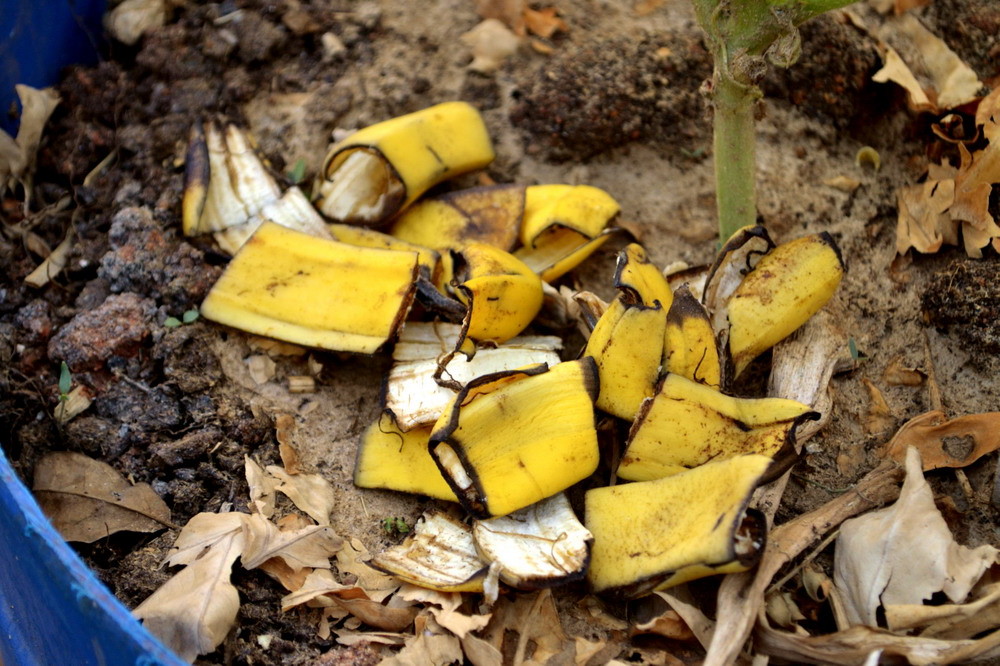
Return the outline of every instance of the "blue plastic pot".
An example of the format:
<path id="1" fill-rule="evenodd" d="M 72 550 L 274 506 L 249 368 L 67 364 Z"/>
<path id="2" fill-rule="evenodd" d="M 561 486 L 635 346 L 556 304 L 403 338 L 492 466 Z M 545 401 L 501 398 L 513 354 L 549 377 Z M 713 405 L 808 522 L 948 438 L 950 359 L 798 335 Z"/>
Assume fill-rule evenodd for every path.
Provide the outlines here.
<path id="1" fill-rule="evenodd" d="M 13 135 L 18 124 L 7 112 L 17 101 L 14 85 L 22 83 L 35 87 L 49 86 L 56 82 L 61 69 L 70 64 L 93 64 L 97 59 L 97 47 L 102 34 L 101 19 L 106 6 L 106 0 L 0 0 L 0 127 Z"/>
<path id="2" fill-rule="evenodd" d="M 57 533 L 18 478 L 0 449 L 0 665 L 5 666 L 143 666 L 184 664 L 138 623 Z M 89 64 L 95 62 L 105 0 L 0 0 L 0 127 L 14 135 L 17 124 L 7 112 L 17 100 L 14 84 L 24 83 L 38 88 L 54 84 L 62 67 L 74 63 Z"/>
<path id="3" fill-rule="evenodd" d="M 49 666 L 62 665 L 125 666 L 186 665 L 145 629 L 96 577 L 51 525 L 28 490 L 20 481 L 0 450 L 0 662 L 5 666 Z"/>

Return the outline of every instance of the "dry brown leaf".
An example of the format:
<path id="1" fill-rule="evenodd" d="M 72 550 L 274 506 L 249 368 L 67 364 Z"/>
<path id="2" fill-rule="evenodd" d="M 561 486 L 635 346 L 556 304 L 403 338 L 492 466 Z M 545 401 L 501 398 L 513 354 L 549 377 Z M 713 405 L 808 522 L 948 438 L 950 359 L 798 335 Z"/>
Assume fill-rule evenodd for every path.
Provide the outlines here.
<path id="1" fill-rule="evenodd" d="M 461 41 L 472 49 L 473 59 L 468 66 L 471 71 L 482 73 L 489 73 L 498 69 L 506 58 L 516 52 L 522 40 L 499 20 L 495 19 L 486 19 L 461 36 Z"/>
<path id="2" fill-rule="evenodd" d="M 967 639 L 995 629 L 1000 626 L 1000 584 L 992 583 L 981 590 L 978 596 L 975 600 L 965 604 L 947 604 L 934 606 L 924 605 L 886 605 L 886 622 L 889 629 L 896 632 L 919 630 L 920 636 L 948 639 Z"/>
<path id="3" fill-rule="evenodd" d="M 334 593 L 340 593 L 357 596 L 363 596 L 363 591 L 354 585 L 344 585 L 337 581 L 333 573 L 327 569 L 316 569 L 309 573 L 304 582 L 299 588 L 282 598 L 281 603 L 281 610 L 285 612 L 299 605 L 307 604 L 326 607 L 335 605 L 327 595 Z"/>
<path id="4" fill-rule="evenodd" d="M 47 284 L 64 269 L 68 262 L 73 242 L 73 233 L 71 229 L 57 247 L 29 274 L 24 279 L 25 284 L 37 288 L 41 288 Z"/>
<path id="5" fill-rule="evenodd" d="M 64 401 L 62 398 L 55 411 L 55 417 L 60 423 L 65 424 L 87 409 L 92 403 L 93 394 L 89 388 L 80 384 L 69 392 Z"/>
<path id="6" fill-rule="evenodd" d="M 192 517 L 182 529 L 164 561 L 169 566 L 184 565 L 189 565 L 197 559 L 208 549 L 236 533 L 242 533 L 242 526 L 247 514 L 237 512 L 219 513 L 202 512 Z"/>
<path id="7" fill-rule="evenodd" d="M 334 629 L 333 632 L 337 637 L 337 643 L 347 646 L 351 646 L 366 643 L 374 643 L 384 645 L 402 646 L 407 639 L 412 637 L 412 634 L 407 634 L 391 632 L 359 631 L 344 629 Z"/>
<path id="8" fill-rule="evenodd" d="M 952 219 L 948 211 L 955 199 L 955 181 L 951 179 L 944 180 L 929 180 L 922 184 L 900 188 L 897 193 L 898 213 L 896 249 L 898 254 L 903 254 L 911 247 L 922 253 L 936 253 L 946 241 L 950 244 L 957 244 L 957 225 Z"/>
<path id="9" fill-rule="evenodd" d="M 496 19 L 502 22 L 516 34 L 522 37 L 525 33 L 522 11 L 524 6 L 524 0 L 475 0 L 477 14 L 483 19 Z"/>
<path id="10" fill-rule="evenodd" d="M 275 509 L 275 490 L 280 482 L 269 474 L 247 455 L 245 455 L 245 474 L 249 489 L 250 500 L 249 505 L 252 510 L 269 519 L 274 513 Z"/>
<path id="11" fill-rule="evenodd" d="M 843 596 L 847 618 L 853 624 L 877 626 L 876 613 L 879 606 L 893 604 L 919 604 L 930 599 L 933 594 L 943 591 L 952 602 L 962 602 L 989 566 L 995 562 L 1000 551 L 987 544 L 972 550 L 956 543 L 944 519 L 934 505 L 933 493 L 923 477 L 919 450 L 910 447 L 906 456 L 906 478 L 898 500 L 890 507 L 844 522 L 836 544 L 833 582 Z"/>
<path id="12" fill-rule="evenodd" d="M 399 653 L 380 662 L 380 666 L 441 666 L 463 661 L 463 654 L 461 644 L 458 638 L 440 627 L 431 619 L 421 615 L 417 620 L 415 634 L 408 638 L 403 648 Z"/>
<path id="13" fill-rule="evenodd" d="M 213 651 L 223 640 L 235 622 L 239 607 L 239 594 L 230 579 L 233 564 L 241 552 L 243 544 L 242 532 L 232 531 L 216 541 L 199 558 L 194 560 L 134 609 L 133 614 L 143 622 L 146 628 L 183 659 L 193 663 L 196 656 Z"/>
<path id="14" fill-rule="evenodd" d="M 428 610 L 439 624 L 464 640 L 469 633 L 483 629 L 489 622 L 492 614 L 463 613 L 460 609 L 463 602 L 463 594 L 456 592 L 442 592 L 404 583 L 400 588 L 396 596 L 408 601 L 419 602 L 429 605 Z"/>
<path id="15" fill-rule="evenodd" d="M 528 31 L 536 35 L 545 39 L 551 38 L 553 34 L 558 31 L 567 32 L 569 28 L 567 24 L 563 20 L 558 17 L 556 8 L 552 7 L 548 7 L 537 10 L 526 7 L 523 10 L 524 24 Z"/>
<path id="16" fill-rule="evenodd" d="M 839 175 L 834 177 L 825 179 L 823 182 L 824 185 L 849 193 L 857 189 L 862 184 L 859 180 L 842 175 Z"/>
<path id="17" fill-rule="evenodd" d="M 296 425 L 295 419 L 292 415 L 283 413 L 275 416 L 276 439 L 278 443 L 279 455 L 285 470 L 288 474 L 295 475 L 302 472 L 297 451 L 293 444 Z"/>
<path id="18" fill-rule="evenodd" d="M 1000 124 L 1000 87 L 998 87 L 980 101 L 976 111 L 975 121 L 977 126 L 985 126 L 989 124 Z"/>
<path id="19" fill-rule="evenodd" d="M 988 121 L 984 126 L 984 135 L 989 139 L 989 145 L 981 151 L 972 154 L 964 145 L 959 144 L 961 163 L 955 178 L 954 202 L 949 211 L 951 218 L 962 222 L 963 237 L 966 251 L 970 257 L 980 258 L 982 254 L 981 249 L 1000 235 L 1000 227 L 995 222 L 989 211 L 989 203 L 993 183 L 1000 183 L 1000 124 Z"/>
<path id="20" fill-rule="evenodd" d="M 503 656 L 501 651 L 485 640 L 472 634 L 469 634 L 461 638 L 461 645 L 466 659 L 471 662 L 474 666 L 503 666 Z"/>
<path id="21" fill-rule="evenodd" d="M 543 664 L 567 650 L 571 650 L 573 646 L 564 633 L 552 595 L 551 590 L 546 589 L 530 595 L 519 595 L 512 601 L 506 598 L 501 600 L 494 609 L 494 616 L 487 633 L 500 634 L 507 632 L 515 632 L 518 637 L 512 659 L 513 663 L 526 664 Z M 530 659 L 526 659 L 529 643 L 535 646 Z"/>
<path id="22" fill-rule="evenodd" d="M 244 360 L 248 370 L 249 375 L 256 385 L 260 386 L 267 383 L 275 377 L 277 367 L 275 361 L 266 355 L 251 355 Z"/>
<path id="23" fill-rule="evenodd" d="M 351 538 L 336 555 L 338 571 L 342 574 L 351 574 L 356 580 L 356 584 L 367 592 L 370 598 L 380 600 L 399 587 L 400 581 L 394 577 L 385 574 L 370 567 L 367 563 L 372 557 L 367 548 L 357 538 Z"/>
<path id="24" fill-rule="evenodd" d="M 311 517 L 320 525 L 328 526 L 335 502 L 334 491 L 329 482 L 319 474 L 297 474 L 293 476 L 277 465 L 268 465 L 265 470 L 281 482 L 274 490 L 286 495 L 295 505 L 299 509 Z"/>
<path id="25" fill-rule="evenodd" d="M 896 50 L 887 46 L 883 58 L 884 62 L 883 67 L 872 76 L 872 80 L 879 83 L 893 82 L 902 87 L 907 93 L 910 107 L 916 111 L 930 111 L 936 108 L 910 69 L 902 59 Z"/>
<path id="26" fill-rule="evenodd" d="M 295 569 L 288 565 L 283 559 L 275 557 L 265 561 L 257 567 L 279 582 L 288 592 L 295 592 L 302 588 L 313 569 L 304 568 L 300 569 Z"/>
<path id="27" fill-rule="evenodd" d="M 57 92 L 52 88 L 38 89 L 18 83 L 15 88 L 22 105 L 20 123 L 16 139 L 0 129 L 0 195 L 19 184 L 25 188 L 25 206 L 27 207 L 31 198 L 32 180 L 37 153 L 44 127 L 55 108 L 61 100 Z"/>
<path id="28" fill-rule="evenodd" d="M 796 663 L 840 664 L 854 666 L 858 664 L 880 663 L 867 661 L 872 653 L 903 657 L 912 665 L 939 665 L 997 657 L 1000 653 L 1000 631 L 991 633 L 979 640 L 952 641 L 912 636 L 900 636 L 885 631 L 862 626 L 855 626 L 843 631 L 821 636 L 801 636 L 772 629 L 764 620 L 758 625 L 754 646 L 759 653 Z"/>
<path id="29" fill-rule="evenodd" d="M 883 373 L 883 378 L 888 385 L 903 386 L 910 386 L 914 387 L 922 385 L 928 376 L 922 371 L 918 369 L 905 366 L 901 357 L 896 357 L 890 361 L 888 366 Z"/>
<path id="30" fill-rule="evenodd" d="M 895 426 L 896 421 L 880 389 L 866 377 L 861 379 L 869 395 L 869 406 L 864 426 L 866 434 L 874 434 L 886 432 Z"/>
<path id="31" fill-rule="evenodd" d="M 33 491 L 40 506 L 66 541 L 90 543 L 119 531 L 152 532 L 168 527 L 176 527 L 170 520 L 170 509 L 148 484 L 143 483 L 132 485 L 109 465 L 74 452 L 55 452 L 45 456 L 36 464 L 33 483 Z"/>
<path id="32" fill-rule="evenodd" d="M 338 552 L 344 543 L 343 539 L 335 534 L 331 528 L 322 526 L 311 526 L 290 531 L 282 531 L 274 524 L 259 514 L 251 514 L 243 521 L 244 547 L 241 561 L 244 568 L 253 569 L 272 558 L 280 558 L 295 571 L 307 568 L 319 569 L 331 567 L 329 558 Z"/>
<path id="33" fill-rule="evenodd" d="M 689 594 L 685 596 L 681 594 L 681 588 L 674 588 L 669 592 L 660 591 L 654 593 L 665 601 L 685 622 L 703 647 L 707 648 L 711 642 L 715 627 L 715 623 L 706 616 L 694 603 Z"/>
<path id="34" fill-rule="evenodd" d="M 925 471 L 944 467 L 961 468 L 971 464 L 983 456 L 1000 448 L 1000 411 L 962 416 L 949 421 L 942 411 L 931 411 L 913 418 L 902 426 L 887 446 L 887 455 L 899 462 L 905 460 L 907 449 L 913 447 L 919 451 Z"/>
<path id="35" fill-rule="evenodd" d="M 634 625 L 629 632 L 631 636 L 646 634 L 655 634 L 667 638 L 680 641 L 695 641 L 695 636 L 688 626 L 677 612 L 670 609 L 664 609 L 659 615 L 647 621 Z"/>
<path id="36" fill-rule="evenodd" d="M 932 0 L 894 0 L 893 10 L 896 15 L 899 15 L 913 9 L 925 6 L 929 4 Z"/>
<path id="37" fill-rule="evenodd" d="M 401 631 L 412 624 L 417 613 L 417 608 L 412 606 L 401 606 L 397 601 L 398 597 L 394 596 L 390 599 L 388 604 L 383 604 L 364 597 L 352 598 L 342 598 L 336 594 L 332 594 L 328 597 L 337 605 L 346 610 L 366 624 L 384 631 L 395 632 Z"/>
<path id="38" fill-rule="evenodd" d="M 769 535 L 766 549 L 756 569 L 748 572 L 728 575 L 723 580 L 718 594 L 716 627 L 703 666 L 725 666 L 735 662 L 752 630 L 759 610 L 763 608 L 765 591 L 775 573 L 844 520 L 895 498 L 899 491 L 896 484 L 902 476 L 902 468 L 892 461 L 886 461 L 864 476 L 851 490 L 818 508 L 773 529 Z M 779 485 L 787 482 L 787 474 L 769 486 Z"/>

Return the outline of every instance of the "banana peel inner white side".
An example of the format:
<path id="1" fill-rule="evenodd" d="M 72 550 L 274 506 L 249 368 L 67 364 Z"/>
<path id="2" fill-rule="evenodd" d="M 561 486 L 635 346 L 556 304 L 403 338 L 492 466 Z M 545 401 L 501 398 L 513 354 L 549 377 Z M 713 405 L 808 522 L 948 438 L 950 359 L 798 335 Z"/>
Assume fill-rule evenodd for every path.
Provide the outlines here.
<path id="1" fill-rule="evenodd" d="M 471 528 L 442 512 L 429 512 L 417 521 L 412 534 L 405 539 L 403 543 L 377 554 L 369 563 L 372 567 L 415 585 L 444 592 L 483 592 L 483 584 L 489 567 L 478 557 L 474 543 Z"/>
<path id="2" fill-rule="evenodd" d="M 461 327 L 455 324 L 411 322 L 405 325 L 394 348 L 393 355 L 395 362 L 388 375 L 386 387 L 386 408 L 393 413 L 400 428 L 405 431 L 424 425 L 433 425 L 457 393 L 453 385 L 463 386 L 473 379 L 485 375 L 541 363 L 553 367 L 561 361 L 558 352 L 562 347 L 562 340 L 555 336 L 520 336 L 510 339 L 496 347 L 479 349 L 471 360 L 463 355 L 451 354 L 461 339 Z M 446 357 L 451 357 L 443 368 L 439 364 Z M 439 377 L 446 378 L 446 382 L 439 381 Z"/>
<path id="3" fill-rule="evenodd" d="M 582 579 L 587 568 L 593 536 L 577 518 L 564 493 L 560 493 L 506 516 L 475 521 L 472 528 L 475 545 L 483 561 L 499 564 L 500 581 L 518 589 L 537 589 L 559 585 Z"/>

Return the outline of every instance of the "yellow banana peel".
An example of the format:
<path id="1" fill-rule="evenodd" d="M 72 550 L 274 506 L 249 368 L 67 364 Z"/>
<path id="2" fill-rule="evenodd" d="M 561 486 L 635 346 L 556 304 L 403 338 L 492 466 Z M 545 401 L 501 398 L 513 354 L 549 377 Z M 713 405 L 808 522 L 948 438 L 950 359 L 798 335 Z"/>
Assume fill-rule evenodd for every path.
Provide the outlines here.
<path id="1" fill-rule="evenodd" d="M 494 159 L 494 151 L 484 123 L 477 109 L 464 102 L 447 102 L 363 128 L 331 147 L 314 187 L 317 206 L 324 215 L 336 221 L 373 226 L 384 223 L 434 185 L 463 173 L 484 167 Z"/>
<path id="2" fill-rule="evenodd" d="M 444 592 L 483 592 L 488 567 L 479 557 L 476 551 L 471 529 L 466 525 L 440 512 L 430 512 L 418 520 L 411 535 L 406 538 L 402 544 L 392 547 L 374 556 L 369 564 L 374 568 L 394 576 L 413 585 Z"/>
<path id="3" fill-rule="evenodd" d="M 500 580 L 514 588 L 527 590 L 551 587 L 582 579 L 587 567 L 593 537 L 577 518 L 565 494 L 560 493 L 506 516 L 475 521 L 472 527 L 474 541 L 481 558 L 485 561 L 498 566 Z"/>
<path id="4" fill-rule="evenodd" d="M 764 227 L 759 225 L 742 228 L 732 235 L 720 250 L 715 261 L 708 272 L 702 294 L 702 301 L 709 311 L 720 345 L 724 348 L 727 341 L 729 326 L 726 306 L 730 298 L 746 275 L 750 273 L 763 256 L 774 248 L 774 244 Z"/>
<path id="5" fill-rule="evenodd" d="M 713 461 L 683 473 L 661 479 L 587 490 L 585 501 L 585 525 L 595 536 L 587 579 L 593 590 L 632 598 L 708 575 L 744 571 L 756 564 L 764 548 L 765 524 L 763 515 L 747 508 L 750 496 L 772 462 L 767 456 L 744 455 L 721 461 Z"/>
<path id="6" fill-rule="evenodd" d="M 525 329 L 540 311 L 544 298 L 541 279 L 513 255 L 492 246 L 480 243 L 469 243 L 460 250 L 460 263 L 454 267 L 455 274 L 451 281 L 457 299 L 469 308 L 467 337 L 477 342 L 501 343 L 515 336 Z"/>
<path id="7" fill-rule="evenodd" d="M 266 221 L 232 260 L 203 302 L 201 312 L 207 319 L 252 333 L 307 346 L 339 351 L 373 353 L 394 336 L 405 317 L 412 301 L 418 268 L 416 253 L 358 247 L 315 237 Z"/>
<path id="8" fill-rule="evenodd" d="M 728 344 L 734 377 L 738 377 L 756 357 L 794 332 L 828 302 L 835 292 L 843 276 L 844 266 L 839 249 L 831 236 L 824 232 L 794 240 L 780 245 L 760 259 L 753 271 L 746 275 L 728 300 L 726 308 L 729 322 Z"/>
<path id="9" fill-rule="evenodd" d="M 523 246 L 534 247 L 544 232 L 554 227 L 560 227 L 572 230 L 588 239 L 596 238 L 620 211 L 620 206 L 610 195 L 596 187 L 581 185 L 577 186 L 554 184 L 528 187 L 526 191 L 524 217 L 520 231 L 520 240 Z"/>
<path id="10" fill-rule="evenodd" d="M 599 460 L 593 403 L 597 390 L 597 370 L 591 358 L 561 363 L 548 370 L 544 365 L 481 377 L 466 385 L 435 424 L 430 443 L 430 450 L 444 476 L 465 508 L 479 518 L 509 514 L 562 491 L 593 473 Z"/>
<path id="11" fill-rule="evenodd" d="M 354 484 L 363 488 L 379 488 L 423 495 L 433 498 L 456 502 L 457 498 L 442 476 L 428 450 L 431 427 L 410 429 L 407 433 L 400 429 L 391 413 L 385 412 L 361 434 L 354 472 Z"/>
<path id="12" fill-rule="evenodd" d="M 605 229 L 594 238 L 590 239 L 576 231 L 560 227 L 553 227 L 543 232 L 537 239 L 535 246 L 523 246 L 513 253 L 546 282 L 553 282 L 579 265 L 613 236 L 622 233 L 622 229 Z"/>
<path id="13" fill-rule="evenodd" d="M 815 419 L 820 416 L 798 401 L 775 398 L 746 399 L 727 396 L 708 386 L 671 374 L 664 379 L 659 390 L 654 397 L 644 402 L 635 420 L 618 469 L 618 477 L 629 480 L 646 481 L 680 473 L 713 460 L 722 460 L 745 454 L 759 454 L 774 458 L 779 452 L 793 454 L 795 430 L 805 420 Z"/>
<path id="14" fill-rule="evenodd" d="M 683 284 L 674 292 L 672 304 L 667 315 L 665 338 L 663 368 L 663 372 L 676 374 L 719 390 L 721 386 L 722 376 L 722 365 L 713 327 L 706 308 L 694 297 L 687 284 Z"/>
<path id="15" fill-rule="evenodd" d="M 396 237 L 365 227 L 335 223 L 326 225 L 333 239 L 340 242 L 361 247 L 375 248 L 416 253 L 421 272 L 431 281 L 435 280 L 441 272 L 441 256 L 436 250 L 400 239 Z"/>
<path id="16" fill-rule="evenodd" d="M 435 249 L 458 248 L 470 242 L 485 243 L 507 251 L 511 250 L 515 244 L 525 205 L 525 187 L 521 185 L 504 184 L 459 190 L 437 197 L 423 199 L 404 211 L 393 222 L 390 233 L 398 238 Z"/>
<path id="17" fill-rule="evenodd" d="M 673 299 L 673 294 L 667 281 L 659 270 L 649 259 L 644 248 L 636 243 L 631 243 L 619 252 L 614 279 L 614 286 L 625 295 L 626 300 L 630 303 L 640 303 L 648 307 L 654 307 L 658 304 L 664 313 L 669 312 Z"/>
<path id="18" fill-rule="evenodd" d="M 596 403 L 597 407 L 606 412 L 629 421 L 634 418 L 644 400 L 654 394 L 661 364 L 667 317 L 659 306 L 649 307 L 639 304 L 627 305 L 620 295 L 610 305 L 598 321 L 589 339 L 583 356 L 595 359 L 600 379 L 600 390 Z"/>

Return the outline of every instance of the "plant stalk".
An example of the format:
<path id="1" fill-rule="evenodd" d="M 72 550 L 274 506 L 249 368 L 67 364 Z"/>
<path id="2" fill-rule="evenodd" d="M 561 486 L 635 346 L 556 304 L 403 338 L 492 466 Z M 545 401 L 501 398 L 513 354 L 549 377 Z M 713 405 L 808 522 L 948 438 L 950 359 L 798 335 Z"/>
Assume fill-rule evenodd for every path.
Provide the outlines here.
<path id="1" fill-rule="evenodd" d="M 756 224 L 757 215 L 755 185 L 756 164 L 754 104 L 757 98 L 748 87 L 723 74 L 716 76 L 714 92 L 714 157 L 718 216 L 719 220 L 720 242 L 724 242 L 742 227 Z"/>

